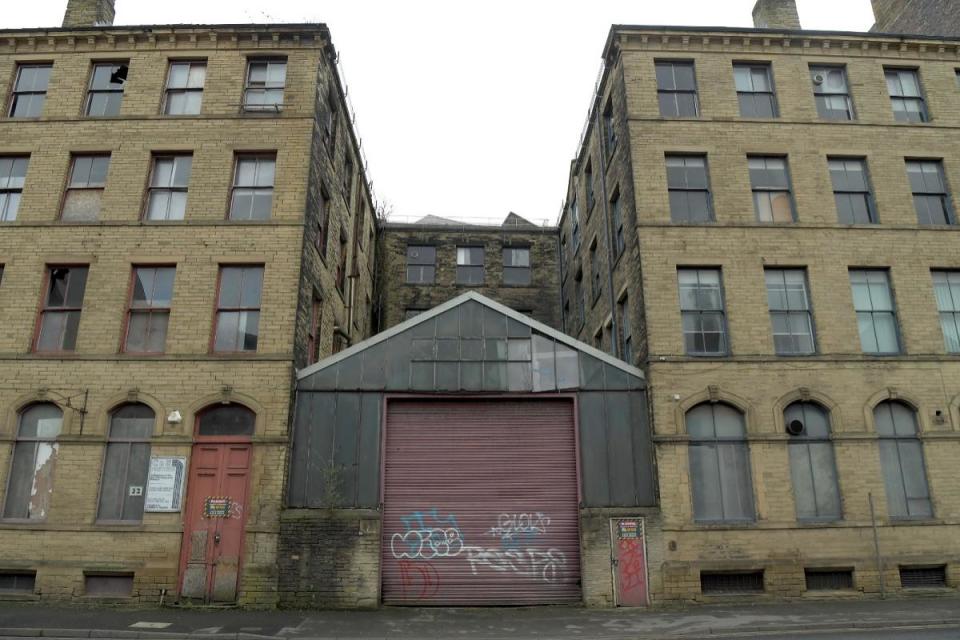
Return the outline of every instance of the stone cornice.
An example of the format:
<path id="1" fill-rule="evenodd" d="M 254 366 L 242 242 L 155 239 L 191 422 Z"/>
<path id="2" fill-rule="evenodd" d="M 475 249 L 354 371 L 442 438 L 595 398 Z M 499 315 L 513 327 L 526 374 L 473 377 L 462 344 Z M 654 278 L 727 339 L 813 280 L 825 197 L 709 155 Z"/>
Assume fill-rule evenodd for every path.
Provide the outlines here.
<path id="1" fill-rule="evenodd" d="M 321 48 L 329 44 L 331 35 L 324 24 L 282 25 L 256 25 L 174 25 L 101 27 L 85 29 L 47 29 L 0 31 L 0 54 L 47 54 L 94 51 L 180 50 L 241 49 L 255 49 Z"/>

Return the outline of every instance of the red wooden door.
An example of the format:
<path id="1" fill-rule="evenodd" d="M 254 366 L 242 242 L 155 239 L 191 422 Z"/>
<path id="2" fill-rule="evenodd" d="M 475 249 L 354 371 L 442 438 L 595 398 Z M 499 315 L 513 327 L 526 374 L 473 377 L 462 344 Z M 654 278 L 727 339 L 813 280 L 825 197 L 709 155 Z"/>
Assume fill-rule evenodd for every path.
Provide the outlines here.
<path id="1" fill-rule="evenodd" d="M 581 600 L 576 452 L 572 402 L 560 400 L 493 400 L 481 401 L 389 402 L 386 433 L 382 554 L 383 602 L 390 604 L 441 605 L 503 605 L 576 603 Z"/>
<path id="2" fill-rule="evenodd" d="M 242 554 L 251 452 L 250 444 L 201 444 L 194 445 L 191 460 L 191 467 L 187 498 L 181 559 L 181 597 L 199 599 L 205 602 L 234 602 L 236 595 Z"/>
<path id="3" fill-rule="evenodd" d="M 616 584 L 617 606 L 642 607 L 648 605 L 648 586 L 643 523 L 643 519 L 634 519 L 621 519 L 611 521 L 612 529 L 612 541 L 615 550 L 614 569 Z"/>

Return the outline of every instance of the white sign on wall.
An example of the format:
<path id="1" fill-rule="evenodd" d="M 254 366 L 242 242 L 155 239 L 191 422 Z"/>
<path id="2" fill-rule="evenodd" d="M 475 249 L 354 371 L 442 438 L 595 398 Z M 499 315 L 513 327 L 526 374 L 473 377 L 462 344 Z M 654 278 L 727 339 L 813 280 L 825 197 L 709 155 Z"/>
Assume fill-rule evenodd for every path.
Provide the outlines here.
<path id="1" fill-rule="evenodd" d="M 183 490 L 185 482 L 186 458 L 177 456 L 171 457 L 158 456 L 151 458 L 146 492 L 145 511 L 150 512 L 179 512 L 181 509 Z"/>

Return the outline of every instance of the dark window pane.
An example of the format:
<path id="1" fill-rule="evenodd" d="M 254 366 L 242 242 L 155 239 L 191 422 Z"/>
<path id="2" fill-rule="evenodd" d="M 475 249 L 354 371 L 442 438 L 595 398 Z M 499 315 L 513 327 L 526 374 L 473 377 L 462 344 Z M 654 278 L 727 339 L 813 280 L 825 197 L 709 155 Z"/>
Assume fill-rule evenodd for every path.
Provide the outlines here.
<path id="1" fill-rule="evenodd" d="M 241 405 L 232 404 L 208 408 L 198 415 L 198 434 L 202 436 L 240 436 L 253 435 L 256 417 L 254 413 Z"/>

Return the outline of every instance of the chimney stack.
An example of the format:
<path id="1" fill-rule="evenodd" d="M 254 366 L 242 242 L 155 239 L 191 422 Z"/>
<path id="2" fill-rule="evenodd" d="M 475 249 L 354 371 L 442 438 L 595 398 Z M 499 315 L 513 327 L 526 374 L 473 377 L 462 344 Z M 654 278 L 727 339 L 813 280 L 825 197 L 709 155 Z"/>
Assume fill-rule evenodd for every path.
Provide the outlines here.
<path id="1" fill-rule="evenodd" d="M 114 0 L 68 0 L 62 26 L 65 28 L 78 27 L 109 26 L 113 24 L 115 13 Z"/>
<path id="2" fill-rule="evenodd" d="M 758 0 L 753 10 L 753 20 L 755 28 L 798 30 L 802 29 L 795 0 Z"/>

